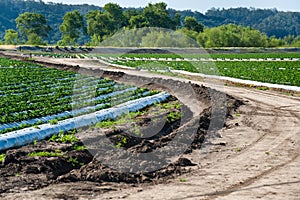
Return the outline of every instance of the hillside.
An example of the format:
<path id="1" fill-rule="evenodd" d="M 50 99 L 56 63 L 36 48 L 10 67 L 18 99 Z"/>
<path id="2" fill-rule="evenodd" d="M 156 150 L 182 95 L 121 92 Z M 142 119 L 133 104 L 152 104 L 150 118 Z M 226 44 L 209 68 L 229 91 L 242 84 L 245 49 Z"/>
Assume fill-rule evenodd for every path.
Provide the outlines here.
<path id="1" fill-rule="evenodd" d="M 204 15 L 203 13 L 191 11 L 192 10 L 179 11 L 173 9 L 169 9 L 170 16 L 174 16 L 178 12 L 181 14 L 182 21 L 187 16 L 192 16 L 207 27 L 212 27 L 232 23 L 245 26 L 250 26 L 261 31 L 266 33 L 269 36 L 275 36 L 279 38 L 282 38 L 288 35 L 292 35 L 296 36 L 300 35 L 300 12 L 284 12 L 273 9 L 234 8 L 230 9 L 213 9 L 208 10 Z M 46 18 L 52 30 L 49 36 L 49 43 L 56 43 L 61 38 L 61 34 L 58 30 L 59 25 L 62 23 L 62 19 L 65 13 L 74 10 L 79 10 L 80 13 L 85 14 L 90 10 L 94 10 L 103 9 L 100 7 L 86 4 L 82 5 L 71 5 L 51 3 L 45 3 L 42 1 L 26 0 L 28 1 L 20 0 L 0 0 L 0 38 L 3 38 L 6 29 L 12 28 L 15 29 L 15 18 L 17 18 L 19 14 L 26 12 L 35 12 L 43 14 Z M 84 42 L 88 40 L 88 37 L 83 36 L 80 40 Z"/>

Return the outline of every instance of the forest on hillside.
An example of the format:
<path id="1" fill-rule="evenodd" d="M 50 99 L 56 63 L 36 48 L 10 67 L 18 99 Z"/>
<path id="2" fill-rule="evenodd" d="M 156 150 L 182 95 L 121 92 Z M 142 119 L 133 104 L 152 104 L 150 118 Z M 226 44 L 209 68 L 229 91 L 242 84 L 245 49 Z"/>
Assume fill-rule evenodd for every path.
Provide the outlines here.
<path id="1" fill-rule="evenodd" d="M 80 5 L 68 5 L 57 3 L 44 3 L 43 1 L 27 0 L 0 0 L 0 39 L 14 43 L 41 43 L 67 45 L 70 44 L 84 44 L 95 45 L 122 28 L 131 29 L 146 27 L 160 27 L 182 32 L 195 40 L 200 44 L 206 47 L 231 46 L 276 46 L 291 45 L 296 46 L 300 45 L 300 12 L 282 12 L 275 9 L 256 9 L 252 8 L 210 9 L 204 14 L 194 11 L 188 10 L 180 11 L 168 8 L 166 3 L 150 4 L 144 8 L 122 8 L 115 4 L 108 4 L 108 6 L 100 7 L 86 4 Z M 30 32 L 33 30 L 24 30 L 17 20 L 24 13 L 30 13 L 41 14 L 37 17 L 40 21 L 44 21 L 44 33 Z M 68 26 L 75 17 L 77 21 L 77 29 L 73 31 L 75 35 L 69 33 L 71 27 Z M 31 15 L 23 16 L 24 19 Z"/>

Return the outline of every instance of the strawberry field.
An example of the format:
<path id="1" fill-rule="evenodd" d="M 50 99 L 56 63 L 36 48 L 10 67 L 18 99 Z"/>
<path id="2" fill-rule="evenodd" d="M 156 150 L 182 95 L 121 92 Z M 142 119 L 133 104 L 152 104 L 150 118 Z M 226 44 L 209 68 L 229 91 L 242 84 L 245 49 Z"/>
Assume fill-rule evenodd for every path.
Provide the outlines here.
<path id="1" fill-rule="evenodd" d="M 86 76 L 71 72 L 48 68 L 23 62 L 9 60 L 2 58 L 0 60 L 1 65 L 0 72 L 0 130 L 1 134 L 29 127 L 33 127 L 38 130 L 40 125 L 49 123 L 53 125 L 63 120 L 91 113 L 105 109 L 130 101 L 158 94 L 158 92 L 117 83 L 111 80 Z"/>
<path id="2" fill-rule="evenodd" d="M 114 64 L 122 65 L 140 69 L 144 69 L 154 71 L 182 70 L 195 73 L 200 73 L 208 75 L 215 75 L 262 82 L 285 85 L 300 86 L 300 61 L 296 60 L 288 60 L 291 59 L 298 59 L 296 54 L 283 54 L 276 58 L 277 54 L 269 54 L 265 55 L 261 54 L 212 54 L 211 60 L 201 60 L 201 58 L 195 58 L 195 55 L 186 56 L 186 58 L 179 58 L 179 56 L 174 54 L 167 55 L 159 54 L 158 55 L 134 54 L 130 55 L 126 55 L 115 58 L 111 57 L 106 58 L 105 60 Z M 223 59 L 230 59 L 228 60 L 221 60 Z M 258 60 L 260 59 L 266 59 L 264 60 Z"/>

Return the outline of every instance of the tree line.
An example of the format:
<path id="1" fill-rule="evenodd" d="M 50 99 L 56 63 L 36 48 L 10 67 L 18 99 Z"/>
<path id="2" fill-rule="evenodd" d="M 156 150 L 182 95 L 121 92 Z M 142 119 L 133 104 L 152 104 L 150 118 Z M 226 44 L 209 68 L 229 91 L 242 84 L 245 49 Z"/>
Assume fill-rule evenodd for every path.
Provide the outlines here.
<path id="1" fill-rule="evenodd" d="M 86 38 L 85 45 L 95 46 L 107 39 L 120 30 L 133 30 L 146 27 L 158 27 L 173 30 L 174 32 L 181 33 L 195 40 L 200 45 L 204 47 L 265 47 L 288 46 L 300 46 L 300 36 L 289 35 L 282 38 L 277 38 L 274 36 L 269 37 L 264 33 L 250 27 L 233 24 L 221 25 L 221 26 L 209 28 L 200 23 L 195 16 L 185 16 L 183 20 L 180 13 L 171 13 L 166 4 L 162 2 L 154 4 L 150 3 L 143 9 L 124 9 L 117 4 L 113 3 L 106 4 L 103 9 L 93 10 L 87 11 L 86 15 L 81 14 L 77 9 L 66 13 L 63 18 L 62 22 L 59 26 L 61 38 L 56 44 L 61 46 L 72 45 L 83 45 L 82 41 L 79 41 L 80 38 Z M 46 45 L 50 33 L 53 28 L 49 26 L 45 16 L 39 13 L 31 12 L 26 12 L 21 14 L 15 19 L 16 25 L 16 29 L 6 29 L 3 43 L 8 44 L 17 44 Z M 158 31 L 155 37 L 152 32 L 152 38 L 157 39 L 163 37 L 163 32 Z M 165 43 L 165 45 L 173 45 Z M 185 40 L 183 36 L 182 40 Z"/>

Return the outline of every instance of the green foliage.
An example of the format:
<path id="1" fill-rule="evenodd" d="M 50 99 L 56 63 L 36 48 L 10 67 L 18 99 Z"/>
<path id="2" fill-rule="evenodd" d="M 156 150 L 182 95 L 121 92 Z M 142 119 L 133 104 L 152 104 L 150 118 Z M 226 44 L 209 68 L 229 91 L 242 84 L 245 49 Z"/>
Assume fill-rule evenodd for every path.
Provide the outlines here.
<path id="1" fill-rule="evenodd" d="M 124 147 L 127 143 L 127 138 L 125 136 L 121 136 L 121 138 L 119 142 L 117 143 L 116 148 L 120 148 Z"/>
<path id="2" fill-rule="evenodd" d="M 199 33 L 203 31 L 204 27 L 201 23 L 199 23 L 195 17 L 193 17 L 187 16 L 186 18 L 185 16 L 184 24 L 184 28 L 188 30 L 194 31 Z"/>
<path id="3" fill-rule="evenodd" d="M 40 44 L 42 39 L 47 37 L 51 29 L 50 26 L 46 25 L 47 22 L 45 17 L 42 14 L 27 12 L 24 13 L 19 15 L 16 19 L 16 21 L 17 27 L 24 41 L 26 41 L 30 39 L 30 44 Z"/>
<path id="4" fill-rule="evenodd" d="M 226 9 L 210 9 L 205 14 L 195 11 L 188 10 L 178 11 L 173 9 L 165 9 L 164 3 L 157 7 L 155 3 L 151 5 L 146 13 L 150 16 L 149 19 L 154 18 L 151 16 L 157 16 L 157 23 L 155 20 L 151 20 L 153 24 L 162 24 L 162 27 L 175 29 L 176 28 L 181 28 L 181 24 L 184 23 L 184 19 L 188 16 L 195 17 L 198 22 L 209 28 L 231 23 L 244 26 L 249 26 L 267 34 L 269 37 L 274 36 L 277 38 L 283 38 L 286 36 L 290 35 L 294 37 L 300 35 L 300 25 L 298 21 L 300 13 L 298 12 L 284 12 L 273 9 L 234 8 Z M 19 15 L 25 12 L 38 12 L 45 16 L 49 25 L 53 28 L 53 31 L 49 32 L 49 44 L 55 44 L 61 39 L 61 35 L 59 28 L 63 21 L 63 16 L 68 12 L 75 10 L 78 10 L 84 17 L 89 11 L 98 10 L 104 10 L 103 8 L 96 6 L 86 4 L 80 5 L 71 5 L 51 3 L 45 3 L 41 1 L 30 1 L 0 0 L 0 7 L 1 10 L 0 15 L 1 20 L 0 33 L 0 37 L 3 38 L 6 29 L 13 29 L 17 26 L 14 21 Z M 122 9 L 124 17 L 114 17 L 124 22 L 117 22 L 113 25 L 117 27 L 122 27 L 137 28 L 149 26 L 148 19 L 145 15 L 144 9 L 125 8 L 127 9 Z M 111 19 L 114 16 L 121 16 L 119 12 L 114 13 L 119 10 L 118 6 L 106 6 Z M 89 38 L 85 35 L 81 35 L 77 42 L 80 44 L 85 44 Z M 287 43 L 282 45 L 300 45 L 297 42 L 292 44 Z M 271 47 L 278 42 L 273 40 Z M 171 24 L 169 16 L 173 22 Z M 165 11 L 166 10 L 168 15 L 167 16 Z M 165 22 L 162 21 L 166 18 Z"/>
<path id="5" fill-rule="evenodd" d="M 171 29 L 175 30 L 178 25 L 178 20 L 174 21 L 175 20 L 171 18 L 169 13 L 167 9 L 167 4 L 163 2 L 159 2 L 161 3 L 152 4 L 150 3 L 144 8 L 143 15 L 145 17 L 147 24 L 148 27 L 159 27 L 164 28 Z"/>
<path id="6" fill-rule="evenodd" d="M 112 3 L 107 3 L 104 7 L 104 14 L 107 14 L 111 21 L 110 23 L 112 24 L 112 29 L 109 31 L 114 32 L 120 29 L 125 23 L 125 18 L 124 16 L 122 6 L 121 8 L 118 4 Z"/>
<path id="7" fill-rule="evenodd" d="M 62 131 L 58 134 L 57 135 L 53 135 L 49 140 L 50 141 L 62 143 L 74 143 L 78 141 L 79 140 L 75 137 L 74 133 L 68 132 L 64 133 L 66 132 Z"/>
<path id="8" fill-rule="evenodd" d="M 58 120 L 56 119 L 52 119 L 54 120 L 49 120 L 49 122 L 51 125 L 55 125 L 58 124 Z"/>
<path id="9" fill-rule="evenodd" d="M 300 35 L 300 25 L 298 21 L 300 14 L 299 12 L 285 12 L 279 11 L 275 9 L 264 9 L 242 8 L 232 8 L 228 9 L 211 9 L 206 12 L 205 17 L 200 20 L 206 25 L 212 27 L 230 23 L 233 23 L 244 26 L 250 26 L 255 28 L 262 32 L 266 33 L 269 36 L 274 36 L 278 38 L 282 38 L 290 34 L 295 36 Z M 202 17 L 198 15 L 199 19 Z"/>
<path id="10" fill-rule="evenodd" d="M 232 24 L 228 24 L 213 28 L 205 29 L 203 33 L 200 33 L 197 39 L 198 43 L 205 47 L 264 47 L 268 46 L 268 37 L 264 34 L 256 30 L 249 27 L 237 26 L 239 25 Z"/>
<path id="11" fill-rule="evenodd" d="M 132 122 L 134 122 L 134 119 L 138 116 L 142 115 L 145 111 L 139 111 L 135 112 L 130 112 L 123 116 L 117 119 L 113 120 L 108 120 L 97 123 L 95 127 L 98 128 L 111 128 L 115 126 L 124 124 Z"/>
<path id="12" fill-rule="evenodd" d="M 6 154 L 0 154 L 0 163 L 3 163 L 5 160 Z"/>
<path id="13" fill-rule="evenodd" d="M 163 61 L 155 60 L 157 61 L 147 60 L 130 60 L 119 62 L 115 60 L 115 63 L 133 67 L 137 67 L 153 71 L 173 69 L 206 74 L 211 75 L 215 75 L 231 77 L 242 79 L 264 82 L 287 85 L 300 86 L 300 61 L 284 61 L 284 59 L 295 58 L 299 58 L 300 56 L 298 53 L 286 53 L 282 54 L 278 53 L 261 54 L 257 53 L 247 54 L 213 54 L 210 56 L 214 58 L 243 59 L 247 59 L 254 58 L 258 59 L 279 58 L 283 61 L 276 62 L 265 60 L 263 62 L 241 61 L 223 61 L 207 62 L 195 61 L 191 62 L 187 61 Z M 145 54 L 137 55 L 136 53 L 131 55 L 125 55 L 126 57 L 145 58 L 153 57 L 158 58 L 180 58 L 180 55 L 168 54 L 163 55 L 158 53 L 157 55 Z M 186 57 L 193 58 L 208 58 L 207 55 L 186 55 Z"/>
<path id="14" fill-rule="evenodd" d="M 37 35 L 36 33 L 31 33 L 28 35 L 28 39 L 27 44 L 32 45 L 45 45 L 45 43 L 43 41 L 42 37 Z"/>
<path id="15" fill-rule="evenodd" d="M 108 128 L 113 127 L 116 123 L 117 122 L 110 120 L 106 120 L 108 121 L 104 121 L 97 123 L 96 128 Z"/>
<path id="16" fill-rule="evenodd" d="M 19 41 L 18 36 L 19 38 L 18 33 L 18 32 L 12 29 L 9 29 L 5 31 L 5 37 L 4 35 L 5 43 L 5 44 L 10 45 L 14 45 L 18 44 Z"/>
<path id="17" fill-rule="evenodd" d="M 40 118 L 41 120 L 33 124 L 21 123 L 20 125 L 17 123 L 14 127 L 1 130 L 0 134 L 28 127 L 38 128 L 38 125 L 48 123 L 55 124 L 62 120 L 74 117 L 71 113 L 63 117 L 48 121 L 42 117 L 47 116 L 51 116 L 73 110 L 73 108 L 80 109 L 92 105 L 98 106 L 94 109 L 85 110 L 75 115 L 82 115 L 93 112 L 123 103 L 132 100 L 156 94 L 152 92 L 148 93 L 146 89 L 135 89 L 131 86 L 116 83 L 110 80 L 102 79 L 96 80 L 92 80 L 88 77 L 78 74 L 75 78 L 75 73 L 37 66 L 32 66 L 32 64 L 0 58 L 0 93 L 1 97 L 0 106 L 0 124 L 6 124 L 15 122 L 20 122 L 31 119 Z M 80 78 L 80 83 L 76 84 L 79 90 L 83 87 L 91 83 L 93 92 L 96 88 L 95 97 L 115 92 L 120 92 L 104 98 L 95 99 L 91 102 L 85 100 L 90 99 L 90 95 L 81 94 L 74 94 L 74 82 Z M 131 90 L 124 91 L 129 88 Z M 74 97 L 76 100 L 74 103 Z"/>
<path id="18" fill-rule="evenodd" d="M 81 34 L 82 30 L 84 30 L 84 22 L 83 17 L 79 12 L 78 10 L 74 10 L 76 11 L 69 12 L 65 14 L 63 18 L 64 20 L 60 27 L 59 28 L 62 33 L 62 39 L 63 40 L 59 41 L 59 45 L 76 45 L 79 38 Z"/>
<path id="19" fill-rule="evenodd" d="M 76 144 L 72 146 L 72 149 L 78 151 L 82 151 L 86 149 L 86 147 L 85 146 L 81 146 Z"/>
<path id="20" fill-rule="evenodd" d="M 110 35 L 112 34 L 114 27 L 113 21 L 109 16 L 109 15 L 97 10 L 98 11 L 89 11 L 87 15 L 87 33 L 91 36 L 92 40 L 92 42 L 91 44 L 96 46 L 97 45 L 106 37 L 104 36 Z"/>
<path id="21" fill-rule="evenodd" d="M 69 158 L 67 161 L 67 162 L 72 164 L 73 168 L 74 167 L 78 165 L 82 166 L 85 164 L 83 163 L 79 163 L 78 158 L 74 157 L 76 158 L 70 157 Z"/>
<path id="22" fill-rule="evenodd" d="M 173 112 L 170 112 L 167 116 L 167 121 L 170 122 L 174 122 L 181 119 L 182 115 L 182 113 L 177 111 Z"/>
<path id="23" fill-rule="evenodd" d="M 28 154 L 29 157 L 61 157 L 63 156 L 63 152 L 62 154 L 58 149 L 56 152 L 48 152 L 44 151 L 40 152 L 33 152 Z"/>

